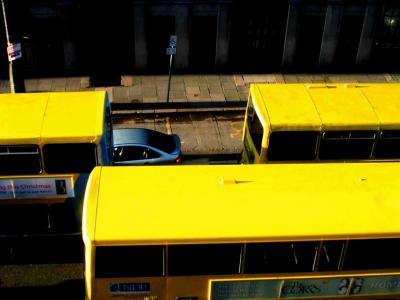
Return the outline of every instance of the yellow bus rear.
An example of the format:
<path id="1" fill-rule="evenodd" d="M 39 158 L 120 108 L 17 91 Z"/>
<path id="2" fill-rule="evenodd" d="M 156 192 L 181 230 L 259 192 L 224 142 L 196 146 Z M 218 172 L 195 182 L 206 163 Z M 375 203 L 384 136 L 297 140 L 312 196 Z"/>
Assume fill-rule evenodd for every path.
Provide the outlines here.
<path id="1" fill-rule="evenodd" d="M 86 299 L 183 299 L 214 300 L 229 299 L 330 298 L 357 297 L 361 299 L 400 299 L 400 240 L 399 163 L 345 164 L 282 164 L 237 166 L 131 167 L 96 167 L 90 176 L 84 202 L 83 235 L 85 246 L 85 267 Z"/>
<path id="2" fill-rule="evenodd" d="M 250 92 L 243 130 L 243 153 L 242 162 L 247 163 L 269 163 L 287 161 L 317 161 L 374 160 L 398 160 L 400 156 L 400 105 L 398 93 L 400 89 L 400 84 L 277 84 L 273 85 L 263 84 L 255 84 L 250 87 Z"/>

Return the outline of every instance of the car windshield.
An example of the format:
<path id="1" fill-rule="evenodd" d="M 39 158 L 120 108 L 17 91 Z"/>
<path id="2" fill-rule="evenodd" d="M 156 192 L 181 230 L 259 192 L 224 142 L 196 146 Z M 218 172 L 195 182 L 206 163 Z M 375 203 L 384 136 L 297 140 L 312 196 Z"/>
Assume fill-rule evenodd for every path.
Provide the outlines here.
<path id="1" fill-rule="evenodd" d="M 156 131 L 149 131 L 148 134 L 148 144 L 163 151 L 169 153 L 173 152 L 175 149 L 175 142 L 173 136 L 164 134 Z"/>

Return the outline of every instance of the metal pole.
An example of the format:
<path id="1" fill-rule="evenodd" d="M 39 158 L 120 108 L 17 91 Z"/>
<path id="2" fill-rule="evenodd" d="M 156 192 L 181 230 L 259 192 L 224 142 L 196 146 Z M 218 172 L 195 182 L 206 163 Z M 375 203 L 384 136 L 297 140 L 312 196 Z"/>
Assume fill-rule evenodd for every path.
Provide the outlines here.
<path id="1" fill-rule="evenodd" d="M 170 56 L 169 71 L 168 87 L 167 92 L 167 103 L 169 103 L 170 86 L 171 79 L 171 75 L 172 65 L 173 55 L 171 54 Z"/>
<path id="2" fill-rule="evenodd" d="M 6 15 L 4 0 L 1 0 L 2 9 L 4 21 L 5 30 L 7 43 L 7 47 L 11 45 L 9 38 L 8 25 Z M 13 67 L 12 60 L 9 60 L 9 73 L 10 91 L 11 93 L 15 93 L 15 88 L 13 72 Z"/>

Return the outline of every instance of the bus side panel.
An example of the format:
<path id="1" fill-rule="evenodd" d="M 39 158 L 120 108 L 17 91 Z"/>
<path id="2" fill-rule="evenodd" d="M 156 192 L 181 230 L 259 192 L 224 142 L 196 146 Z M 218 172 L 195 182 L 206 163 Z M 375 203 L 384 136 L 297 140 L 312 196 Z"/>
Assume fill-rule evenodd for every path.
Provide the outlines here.
<path id="1" fill-rule="evenodd" d="M 66 175 L 62 174 L 45 177 L 33 176 L 29 177 L 1 178 L 5 182 L 8 180 L 17 184 L 25 184 L 30 182 L 39 183 L 47 182 L 49 185 L 53 185 L 54 181 L 59 182 L 71 181 L 71 187 L 73 191 L 73 196 L 67 197 L 62 190 L 59 194 L 27 197 L 23 196 L 9 199 L 7 198 L 1 199 L 0 208 L 0 231 L 2 235 L 31 236 L 39 235 L 70 234 L 81 234 L 82 208 L 83 198 L 89 173 L 83 173 L 81 174 L 70 174 Z M 35 187 L 26 190 L 34 195 Z M 18 180 L 23 183 L 15 183 Z"/>
<path id="2" fill-rule="evenodd" d="M 100 300 L 105 299 L 121 300 L 129 298 L 133 298 L 139 300 L 149 299 L 158 300 L 165 300 L 167 293 L 167 282 L 165 277 L 139 277 L 131 278 L 97 278 L 93 279 L 92 299 Z"/>
<path id="3" fill-rule="evenodd" d="M 207 300 L 209 292 L 209 282 L 210 276 L 177 276 L 175 277 L 168 277 L 168 295 L 167 300 L 175 300 L 180 298 L 189 299 Z"/>
<path id="4" fill-rule="evenodd" d="M 214 282 L 230 282 L 221 290 L 225 295 L 215 296 L 219 299 L 260 299 L 260 294 L 269 294 L 272 299 L 294 297 L 298 299 L 317 299 L 314 293 L 330 299 L 342 299 L 344 295 L 338 293 L 335 286 L 346 277 L 352 286 L 354 277 L 365 276 L 372 276 L 376 280 L 381 274 L 364 273 L 342 273 L 338 272 L 316 273 L 297 273 L 283 274 L 283 273 L 236 275 L 173 276 L 167 277 L 108 278 L 94 279 L 92 299 L 114 299 L 163 300 L 213 300 L 211 290 Z M 383 279 L 368 287 L 376 290 L 365 290 L 362 295 L 357 295 L 357 299 L 389 299 L 399 299 L 400 295 L 396 290 L 385 289 L 385 284 L 396 286 L 396 273 L 387 273 Z M 289 288 L 298 279 L 298 288 L 303 283 L 310 283 L 311 289 L 283 289 L 285 282 Z M 245 284 L 242 288 L 235 286 L 232 282 L 254 281 L 255 284 L 250 286 Z M 288 294 L 283 297 L 278 297 L 283 290 L 290 291 L 293 295 Z M 228 295 L 232 293 L 241 294 L 240 298 Z"/>

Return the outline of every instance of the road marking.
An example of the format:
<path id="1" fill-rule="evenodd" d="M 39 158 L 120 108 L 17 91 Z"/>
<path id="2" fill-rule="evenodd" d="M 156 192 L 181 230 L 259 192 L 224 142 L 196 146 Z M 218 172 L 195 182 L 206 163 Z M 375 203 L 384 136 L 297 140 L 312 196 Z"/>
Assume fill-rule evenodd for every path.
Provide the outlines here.
<path id="1" fill-rule="evenodd" d="M 241 136 L 242 135 L 243 123 L 243 122 L 234 121 L 229 123 L 230 127 L 233 132 L 232 132 L 229 134 L 231 139 L 235 139 L 237 136 Z"/>
<path id="2" fill-rule="evenodd" d="M 166 129 L 168 134 L 172 134 L 172 129 L 170 121 L 170 117 L 168 115 L 166 118 L 166 125 L 165 123 Z"/>

